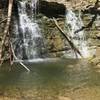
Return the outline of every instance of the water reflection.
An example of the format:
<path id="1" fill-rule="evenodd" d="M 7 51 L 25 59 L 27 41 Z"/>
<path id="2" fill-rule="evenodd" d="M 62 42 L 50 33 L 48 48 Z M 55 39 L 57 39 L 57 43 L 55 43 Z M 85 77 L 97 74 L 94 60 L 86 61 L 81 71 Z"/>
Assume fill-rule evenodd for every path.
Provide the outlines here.
<path id="1" fill-rule="evenodd" d="M 64 98 L 64 96 L 69 96 L 72 98 L 73 98 L 78 96 L 80 90 L 80 92 L 84 98 L 85 98 L 84 95 L 86 94 L 82 94 L 85 91 L 93 92 L 94 94 L 94 89 L 99 92 L 100 81 L 99 78 L 100 75 L 95 73 L 90 65 L 89 66 L 86 60 L 75 60 L 68 59 L 70 60 L 61 60 L 57 62 L 48 62 L 42 63 L 44 62 L 37 64 L 38 63 L 28 65 L 31 71 L 30 73 L 27 73 L 22 67 L 17 64 L 14 65 L 12 69 L 12 71 L 1 71 L 0 74 L 0 89 L 4 88 L 3 89 L 3 91 L 7 92 L 7 94 L 9 94 L 14 97 L 16 93 L 18 98 L 26 98 L 25 100 L 63 100 Z M 90 100 L 88 99 L 75 99 L 76 100 Z M 98 99 L 90 99 L 91 100 L 100 100 Z M 7 64 L 4 65 L 7 66 Z M 91 91 L 89 90 L 92 89 Z M 78 95 L 77 93 L 78 91 Z M 89 96 L 89 94 L 87 95 Z M 99 93 L 98 95 L 100 95 Z M 89 98 L 91 97 L 87 97 Z M 20 99 L 16 99 L 18 100 Z"/>
<path id="2" fill-rule="evenodd" d="M 47 62 L 38 64 L 32 64 L 28 65 L 31 71 L 32 72 L 28 73 L 23 69 L 21 69 L 21 66 L 17 65 L 14 66 L 12 71 L 8 72 L 1 72 L 0 76 L 2 83 L 6 81 L 7 85 L 9 82 L 9 84 L 13 83 L 11 84 L 24 84 L 35 85 L 33 84 L 39 85 L 37 84 L 41 85 L 45 85 L 43 86 L 47 85 L 64 83 L 69 84 L 75 84 L 75 83 L 77 84 L 83 80 L 87 77 L 89 76 L 88 73 L 89 67 L 85 64 L 83 64 L 87 62 L 86 61 L 82 62 L 84 61 L 70 60 L 66 61 L 64 61 L 54 62 L 50 63 L 52 62 L 45 63 Z"/>

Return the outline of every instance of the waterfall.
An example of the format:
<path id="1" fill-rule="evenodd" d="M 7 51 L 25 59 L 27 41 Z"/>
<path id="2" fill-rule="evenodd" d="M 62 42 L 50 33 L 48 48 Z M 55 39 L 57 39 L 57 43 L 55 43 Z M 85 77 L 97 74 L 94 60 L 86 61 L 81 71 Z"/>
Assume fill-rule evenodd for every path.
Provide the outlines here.
<path id="1" fill-rule="evenodd" d="M 39 1 L 37 0 L 18 0 L 17 3 L 18 1 L 17 6 L 18 4 L 17 16 L 14 17 L 14 31 L 12 33 L 12 46 L 16 56 L 18 59 L 19 60 L 25 60 L 29 61 L 29 60 L 33 61 L 33 60 L 37 61 L 45 58 L 46 60 L 48 55 L 46 52 L 49 52 L 46 49 L 44 41 L 43 34 L 41 33 L 41 29 L 39 28 L 38 21 L 36 17 L 36 16 L 38 12 L 38 5 Z M 78 16 L 71 10 L 69 8 L 66 13 L 66 20 L 65 22 L 67 33 L 72 41 L 76 47 L 81 53 L 84 58 L 89 57 L 90 55 L 90 53 L 88 49 L 86 36 L 84 30 L 80 30 L 84 25 L 82 21 L 80 13 Z M 64 56 L 74 58 L 76 58 L 76 55 L 74 51 L 72 50 L 67 50 L 69 51 L 65 51 Z M 77 57 L 80 58 L 80 56 L 81 55 L 77 54 Z M 65 45 L 67 44 L 66 42 Z"/>
<path id="2" fill-rule="evenodd" d="M 84 30 L 81 30 L 84 25 L 81 18 L 80 13 L 79 14 L 77 17 L 76 15 L 72 10 L 68 9 L 66 13 L 66 19 L 65 26 L 66 24 L 68 34 L 74 44 L 81 53 L 84 58 L 86 58 L 90 56 L 89 53 L 87 43 L 86 36 Z M 76 58 L 76 55 L 74 51 L 71 50 L 66 53 L 67 56 L 72 58 Z M 80 58 L 80 55 L 77 54 L 77 57 Z"/>
<path id="3" fill-rule="evenodd" d="M 25 0 L 21 1 L 18 1 L 18 19 L 15 24 L 15 28 L 14 30 L 15 32 L 13 34 L 12 42 L 15 53 L 15 54 L 19 60 L 30 60 L 42 58 L 45 57 L 42 54 L 42 53 L 44 49 L 44 44 L 43 37 L 41 33 L 41 31 L 38 24 L 37 23 L 36 18 L 37 8 L 38 0 L 33 0 L 27 1 L 29 0 Z"/>

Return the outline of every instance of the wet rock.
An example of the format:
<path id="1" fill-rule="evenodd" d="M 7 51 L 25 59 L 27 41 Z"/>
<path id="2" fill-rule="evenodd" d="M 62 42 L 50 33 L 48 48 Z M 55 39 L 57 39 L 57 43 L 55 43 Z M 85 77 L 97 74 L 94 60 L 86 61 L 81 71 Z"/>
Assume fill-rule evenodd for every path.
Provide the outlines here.
<path id="1" fill-rule="evenodd" d="M 100 73 L 100 70 L 95 71 L 98 73 Z"/>
<path id="2" fill-rule="evenodd" d="M 95 71 L 99 73 L 100 73 L 100 63 L 96 66 L 95 67 Z"/>
<path id="3" fill-rule="evenodd" d="M 4 92 L 0 91 L 0 96 L 3 96 L 4 94 Z"/>
<path id="4" fill-rule="evenodd" d="M 99 64 L 100 62 L 100 57 L 96 57 L 91 60 L 91 64 L 95 65 L 95 66 Z"/>
<path id="5" fill-rule="evenodd" d="M 98 65 L 100 62 L 100 47 L 97 47 L 96 50 L 95 55 L 91 61 L 92 64 L 96 66 L 98 66 Z M 99 64 L 99 66 L 100 66 L 100 65 Z"/>
<path id="6" fill-rule="evenodd" d="M 96 51 L 95 54 L 91 60 L 90 59 L 91 64 L 94 64 L 92 65 L 97 66 L 100 62 L 100 47 L 96 47 Z"/>
<path id="7" fill-rule="evenodd" d="M 96 34 L 96 36 L 99 40 L 100 38 L 100 33 Z"/>
<path id="8" fill-rule="evenodd" d="M 100 64 L 99 64 L 95 67 L 98 68 L 100 69 Z"/>
<path id="9" fill-rule="evenodd" d="M 97 47 L 96 50 L 96 57 L 99 57 L 100 59 L 100 47 Z"/>

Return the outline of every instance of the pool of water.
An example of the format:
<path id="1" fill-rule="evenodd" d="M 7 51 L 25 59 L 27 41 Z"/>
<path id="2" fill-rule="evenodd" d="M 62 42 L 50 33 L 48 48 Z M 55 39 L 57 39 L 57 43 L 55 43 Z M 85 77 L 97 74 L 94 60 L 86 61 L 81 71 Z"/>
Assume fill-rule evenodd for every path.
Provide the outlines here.
<path id="1" fill-rule="evenodd" d="M 49 62 L 31 63 L 27 63 L 28 68 L 32 71 L 28 72 L 21 66 L 17 63 L 15 63 L 10 69 L 10 65 L 7 63 L 5 63 L 2 67 L 0 71 L 0 100 L 100 100 L 100 76 L 99 69 L 97 69 L 93 66 L 89 64 L 87 60 L 83 60 L 68 59 L 64 60 L 58 60 L 53 62 Z"/>

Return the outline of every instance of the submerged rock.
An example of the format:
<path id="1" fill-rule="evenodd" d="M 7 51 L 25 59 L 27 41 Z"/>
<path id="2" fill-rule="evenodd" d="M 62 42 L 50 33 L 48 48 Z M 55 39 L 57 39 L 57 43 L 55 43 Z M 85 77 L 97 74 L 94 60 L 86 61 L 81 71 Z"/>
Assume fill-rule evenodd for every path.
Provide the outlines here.
<path id="1" fill-rule="evenodd" d="M 71 98 L 62 96 L 59 96 L 59 100 L 73 100 Z"/>
<path id="2" fill-rule="evenodd" d="M 100 62 L 100 57 L 96 57 L 94 58 L 90 61 L 92 65 L 93 64 L 95 66 L 99 64 Z"/>

